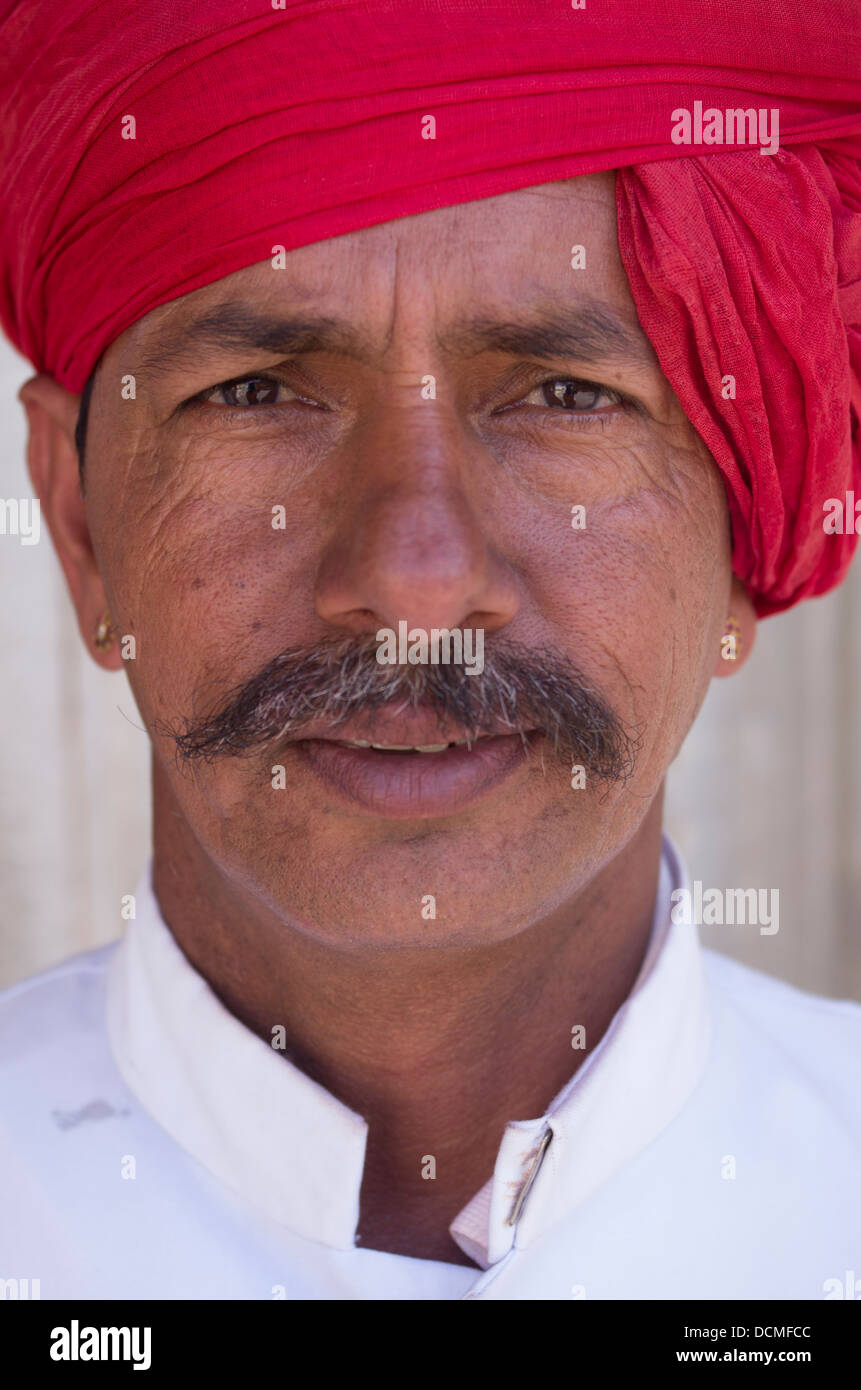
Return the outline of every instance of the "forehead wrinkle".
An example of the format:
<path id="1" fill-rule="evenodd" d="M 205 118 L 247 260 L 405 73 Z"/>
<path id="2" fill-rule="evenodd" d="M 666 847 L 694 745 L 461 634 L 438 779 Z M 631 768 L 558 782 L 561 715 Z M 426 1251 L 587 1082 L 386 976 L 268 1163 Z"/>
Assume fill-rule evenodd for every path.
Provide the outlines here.
<path id="1" fill-rule="evenodd" d="M 179 369 L 198 358 L 201 353 L 249 349 L 288 356 L 311 352 L 330 351 L 360 358 L 373 356 L 373 346 L 355 328 L 341 320 L 323 315 L 276 316 L 258 311 L 242 301 L 225 301 L 190 319 L 156 333 L 150 343 L 143 349 L 139 362 L 139 370 L 153 374 L 165 374 Z"/>

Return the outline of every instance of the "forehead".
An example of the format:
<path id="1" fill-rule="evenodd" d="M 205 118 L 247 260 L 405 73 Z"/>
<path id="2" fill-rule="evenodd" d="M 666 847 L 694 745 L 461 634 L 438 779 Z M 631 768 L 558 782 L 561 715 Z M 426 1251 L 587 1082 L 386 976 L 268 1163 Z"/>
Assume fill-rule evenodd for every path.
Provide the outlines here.
<path id="1" fill-rule="evenodd" d="M 109 351 L 135 356 L 185 345 L 193 348 L 196 337 L 205 338 L 207 314 L 225 305 L 247 304 L 356 326 L 354 341 L 334 335 L 323 345 L 354 352 L 390 344 L 393 332 L 419 340 L 432 331 L 439 341 L 441 329 L 492 315 L 499 322 L 527 306 L 551 312 L 570 303 L 611 311 L 601 328 L 608 328 L 611 314 L 642 339 L 618 248 L 614 173 L 603 173 L 552 183 L 396 220 L 291 250 L 278 270 L 268 260 L 243 269 L 150 312 L 118 338 Z M 446 345 L 457 350 L 468 349 L 466 334 L 451 333 Z"/>

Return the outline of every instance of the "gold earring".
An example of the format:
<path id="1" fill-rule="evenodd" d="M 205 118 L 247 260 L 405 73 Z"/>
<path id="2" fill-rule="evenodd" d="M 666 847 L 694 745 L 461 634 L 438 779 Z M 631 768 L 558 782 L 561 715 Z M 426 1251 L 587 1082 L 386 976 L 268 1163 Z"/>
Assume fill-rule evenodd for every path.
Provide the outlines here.
<path id="1" fill-rule="evenodd" d="M 734 660 L 740 657 L 742 649 L 742 633 L 741 626 L 735 617 L 728 616 L 721 642 L 721 655 L 728 660 Z"/>
<path id="2" fill-rule="evenodd" d="M 115 630 L 112 623 L 110 612 L 106 610 L 97 625 L 93 639 L 94 645 L 99 651 L 106 651 L 110 649 L 115 639 Z"/>

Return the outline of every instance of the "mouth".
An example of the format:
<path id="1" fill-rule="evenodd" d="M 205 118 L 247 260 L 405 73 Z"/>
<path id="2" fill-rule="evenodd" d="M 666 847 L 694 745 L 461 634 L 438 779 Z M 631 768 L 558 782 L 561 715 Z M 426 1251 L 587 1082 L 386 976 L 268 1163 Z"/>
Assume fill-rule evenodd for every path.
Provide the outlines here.
<path id="1" fill-rule="evenodd" d="M 305 737 L 292 744 L 307 769 L 326 784 L 328 790 L 357 808 L 387 819 L 421 819 L 445 816 L 468 808 L 510 779 L 527 760 L 531 746 L 542 736 L 537 730 L 526 733 L 489 733 L 433 742 L 425 738 L 415 742 L 375 741 L 359 738 Z"/>
<path id="2" fill-rule="evenodd" d="M 490 737 L 490 735 L 478 735 L 472 739 L 467 738 L 441 743 L 421 745 L 415 744 L 378 743 L 365 740 L 334 740 L 339 746 L 365 749 L 370 748 L 376 751 L 389 752 L 415 752 L 423 754 L 436 754 L 455 747 L 465 747 L 469 749 L 480 739 Z"/>

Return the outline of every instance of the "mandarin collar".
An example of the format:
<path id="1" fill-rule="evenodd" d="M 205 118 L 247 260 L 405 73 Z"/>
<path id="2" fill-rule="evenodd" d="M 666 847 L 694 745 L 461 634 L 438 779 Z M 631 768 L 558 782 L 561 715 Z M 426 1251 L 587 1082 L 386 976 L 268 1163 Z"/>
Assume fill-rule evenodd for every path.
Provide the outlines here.
<path id="1" fill-rule="evenodd" d="M 299 1236 L 336 1249 L 353 1249 L 356 1242 L 368 1123 L 230 1014 L 182 952 L 163 918 L 152 887 L 150 861 L 136 890 L 136 915 L 110 959 L 107 987 L 107 1027 L 112 1050 L 123 1078 L 144 1107 L 177 1144 L 250 1205 Z M 648 947 L 636 982 L 600 1042 L 540 1118 L 507 1124 L 492 1176 L 449 1227 L 454 1241 L 482 1268 L 489 1269 L 554 1226 L 658 1135 L 678 1113 L 703 1071 L 709 1034 L 699 942 L 694 927 L 670 921 L 672 891 L 690 885 L 684 863 L 671 839 L 664 834 L 656 905 Z"/>

